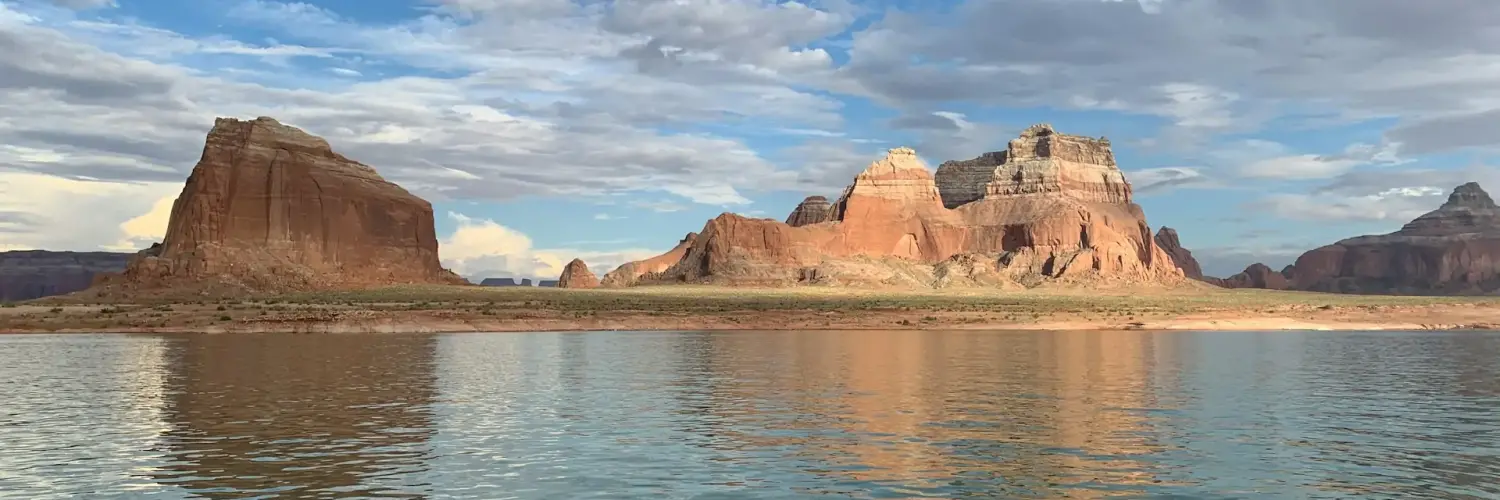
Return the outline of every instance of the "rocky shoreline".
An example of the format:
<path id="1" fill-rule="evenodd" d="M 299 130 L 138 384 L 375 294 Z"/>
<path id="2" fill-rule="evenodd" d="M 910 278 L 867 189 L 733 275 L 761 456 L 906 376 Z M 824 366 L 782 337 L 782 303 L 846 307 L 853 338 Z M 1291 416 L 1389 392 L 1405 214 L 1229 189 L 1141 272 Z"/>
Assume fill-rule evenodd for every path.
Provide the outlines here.
<path id="1" fill-rule="evenodd" d="M 179 298 L 129 304 L 87 304 L 62 299 L 0 308 L 0 333 L 425 333 L 460 332 L 784 330 L 1256 330 L 1404 330 L 1500 329 L 1500 300 L 1429 297 L 1380 297 L 1252 290 L 1100 295 L 1067 292 L 999 294 L 949 292 L 922 294 L 895 291 L 851 292 L 835 289 L 751 289 L 683 286 L 636 290 L 519 290 L 454 287 L 197 302 Z"/>

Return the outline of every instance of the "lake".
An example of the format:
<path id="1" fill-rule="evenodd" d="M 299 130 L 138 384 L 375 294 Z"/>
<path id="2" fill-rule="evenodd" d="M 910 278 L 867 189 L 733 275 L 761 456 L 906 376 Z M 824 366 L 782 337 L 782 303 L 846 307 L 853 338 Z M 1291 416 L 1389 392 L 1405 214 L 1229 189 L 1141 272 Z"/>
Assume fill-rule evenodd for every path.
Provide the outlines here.
<path id="1" fill-rule="evenodd" d="M 0 335 L 0 498 L 247 498 L 364 497 L 528 499 L 653 498 L 657 499 L 1174 497 L 1179 498 L 1498 498 L 1500 482 L 1500 335 L 1485 333 L 988 332 L 638 332 L 409 335 Z"/>

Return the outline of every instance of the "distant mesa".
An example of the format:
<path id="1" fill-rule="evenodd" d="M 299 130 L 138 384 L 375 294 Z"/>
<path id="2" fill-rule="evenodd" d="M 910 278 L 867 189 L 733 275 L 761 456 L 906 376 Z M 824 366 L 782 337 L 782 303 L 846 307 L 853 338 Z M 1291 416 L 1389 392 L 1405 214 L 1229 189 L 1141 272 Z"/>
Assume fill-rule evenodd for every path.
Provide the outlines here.
<path id="1" fill-rule="evenodd" d="M 596 288 L 600 286 L 599 278 L 589 269 L 584 261 L 575 258 L 566 265 L 556 284 L 560 288 L 574 288 L 585 289 Z"/>
<path id="2" fill-rule="evenodd" d="M 827 221 L 832 212 L 832 207 L 828 199 L 823 196 L 809 196 L 802 201 L 789 215 L 786 220 L 786 224 L 796 227 L 819 223 Z"/>
<path id="3" fill-rule="evenodd" d="M 1253 264 L 1242 273 L 1216 282 L 1230 288 L 1267 288 L 1355 294 L 1456 295 L 1488 295 L 1500 292 L 1500 209 L 1478 183 L 1470 182 L 1455 188 L 1445 203 L 1435 210 L 1418 217 L 1393 233 L 1350 238 L 1303 253 L 1293 264 L 1276 273 L 1263 264 Z"/>
<path id="4" fill-rule="evenodd" d="M 86 289 L 91 285 L 98 275 L 122 272 L 133 254 L 129 253 L 24 250 L 18 251 L 0 252 L 0 302 L 13 302 L 71 293 Z"/>
<path id="5" fill-rule="evenodd" d="M 501 287 L 528 286 L 526 287 L 534 286 L 531 279 L 522 279 L 518 282 L 515 278 L 486 278 L 480 282 L 480 286 Z"/>
<path id="6" fill-rule="evenodd" d="M 1289 266 L 1278 272 L 1261 263 L 1253 263 L 1242 272 L 1223 279 L 1208 277 L 1203 279 L 1207 282 L 1227 288 L 1253 288 L 1277 290 L 1287 290 L 1292 288 L 1292 282 L 1289 278 L 1293 267 Z"/>
<path id="7" fill-rule="evenodd" d="M 538 287 L 558 287 L 559 283 L 558 280 L 540 280 L 536 283 Z"/>
<path id="8" fill-rule="evenodd" d="M 1049 283 L 1138 284 L 1174 285 L 1184 282 L 1184 274 L 1154 239 L 1141 208 L 1132 201 L 1131 187 L 1116 164 L 1108 140 L 1061 134 L 1044 123 L 1028 128 L 1003 151 L 987 153 L 973 160 L 944 163 L 935 176 L 911 148 L 895 148 L 861 172 L 834 202 L 810 196 L 794 209 L 785 223 L 725 213 L 707 222 L 700 232 L 657 260 L 681 252 L 675 263 L 659 273 L 641 274 L 634 283 L 712 283 L 738 285 L 774 285 L 804 284 L 938 287 L 959 286 L 1041 286 Z"/>
<path id="9" fill-rule="evenodd" d="M 440 266 L 431 204 L 381 177 L 373 168 L 338 154 L 323 139 L 265 116 L 251 120 L 218 118 L 208 134 L 201 157 L 174 204 L 164 241 L 135 256 L 121 275 L 102 280 L 99 292 L 169 289 L 205 293 L 231 293 L 358 288 L 399 284 L 459 284 L 467 282 Z"/>

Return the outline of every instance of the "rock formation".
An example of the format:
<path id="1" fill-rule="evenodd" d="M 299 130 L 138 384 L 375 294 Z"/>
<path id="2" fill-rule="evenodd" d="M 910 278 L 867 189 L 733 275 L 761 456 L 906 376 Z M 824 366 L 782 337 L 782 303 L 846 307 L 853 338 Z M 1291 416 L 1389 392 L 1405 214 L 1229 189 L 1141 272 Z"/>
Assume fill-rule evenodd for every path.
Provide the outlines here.
<path id="1" fill-rule="evenodd" d="M 575 258 L 566 265 L 557 282 L 557 287 L 562 288 L 578 288 L 582 289 L 593 288 L 597 288 L 600 284 L 599 278 L 589 269 L 584 261 Z"/>
<path id="2" fill-rule="evenodd" d="M 1456 187 L 1442 206 L 1409 222 L 1399 230 L 1390 234 L 1353 237 L 1302 254 L 1293 265 L 1293 286 L 1301 290 L 1370 294 L 1486 294 L 1500 291 L 1500 208 L 1477 183 L 1470 182 Z"/>
<path id="3" fill-rule="evenodd" d="M 609 287 L 620 287 L 634 285 L 640 280 L 642 276 L 658 274 L 665 271 L 680 260 L 686 253 L 693 240 L 697 237 L 697 233 L 687 233 L 670 251 L 644 260 L 625 263 L 604 276 L 601 285 Z"/>
<path id="4" fill-rule="evenodd" d="M 1241 272 L 1226 278 L 1203 278 L 1206 282 L 1227 288 L 1254 288 L 1278 290 L 1291 289 L 1291 283 L 1287 275 L 1292 267 L 1288 266 L 1282 272 L 1278 272 L 1261 263 L 1254 263 Z"/>
<path id="5" fill-rule="evenodd" d="M 479 284 L 480 286 L 495 287 L 506 287 L 523 286 L 513 278 L 485 278 Z"/>
<path id="6" fill-rule="evenodd" d="M 825 196 L 808 196 L 790 213 L 785 223 L 792 226 L 801 226 L 823 222 L 829 219 L 831 211 L 831 205 Z"/>
<path id="7" fill-rule="evenodd" d="M 0 252 L 0 302 L 23 301 L 47 296 L 62 295 L 86 289 L 91 285 L 97 275 L 123 272 L 132 253 L 90 252 L 60 252 L 37 250 L 20 251 Z"/>
<path id="8" fill-rule="evenodd" d="M 1159 228 L 1154 238 L 1154 242 L 1166 253 L 1171 260 L 1187 277 L 1200 280 L 1204 279 L 1200 264 L 1196 260 L 1190 251 L 1182 246 L 1178 234 L 1175 229 L 1163 226 Z"/>
<path id="9" fill-rule="evenodd" d="M 382 178 L 374 169 L 334 152 L 325 140 L 265 117 L 247 121 L 219 117 L 208 135 L 202 154 L 174 205 L 164 241 L 134 258 L 120 279 L 107 280 L 106 286 L 247 291 L 272 291 L 349 288 L 408 283 L 466 283 L 440 266 L 431 204 Z"/>
<path id="10" fill-rule="evenodd" d="M 1004 152 L 989 153 L 969 162 L 949 163 L 938 180 L 910 148 L 896 148 L 861 172 L 832 206 L 825 224 L 795 225 L 725 213 L 707 223 L 676 264 L 650 279 L 654 281 L 718 282 L 734 284 L 855 283 L 940 286 L 944 283 L 990 284 L 1000 280 L 1032 286 L 1055 280 L 1099 280 L 1162 283 L 1180 282 L 1184 275 L 1155 243 L 1140 207 L 1131 201 L 1131 189 L 1113 159 L 1107 140 L 1058 134 L 1048 125 L 1027 128 Z"/>

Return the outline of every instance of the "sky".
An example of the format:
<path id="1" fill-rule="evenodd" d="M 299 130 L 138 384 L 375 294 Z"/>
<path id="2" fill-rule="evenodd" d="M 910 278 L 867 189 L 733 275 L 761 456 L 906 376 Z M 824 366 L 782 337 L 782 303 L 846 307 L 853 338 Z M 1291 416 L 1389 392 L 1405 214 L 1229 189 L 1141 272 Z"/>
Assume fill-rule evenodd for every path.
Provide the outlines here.
<path id="1" fill-rule="evenodd" d="M 912 146 L 929 166 L 1000 149 L 1027 125 L 1046 121 L 1063 133 L 1109 137 L 1152 227 L 1173 226 L 1210 275 L 1227 276 L 1256 261 L 1280 268 L 1306 250 L 1355 235 L 1389 232 L 1441 203 L 1452 188 L 1469 180 L 1500 187 L 1494 148 L 1500 144 L 1500 1 L 1475 0 L 804 0 L 0 0 L 0 249 L 133 251 L 161 239 L 169 211 L 216 117 L 271 117 L 327 138 L 336 149 L 433 203 L 443 263 L 466 277 L 555 277 L 572 257 L 583 257 L 596 272 L 664 251 L 723 211 L 781 219 L 808 194 L 835 197 L 856 173 L 894 146 Z"/>

